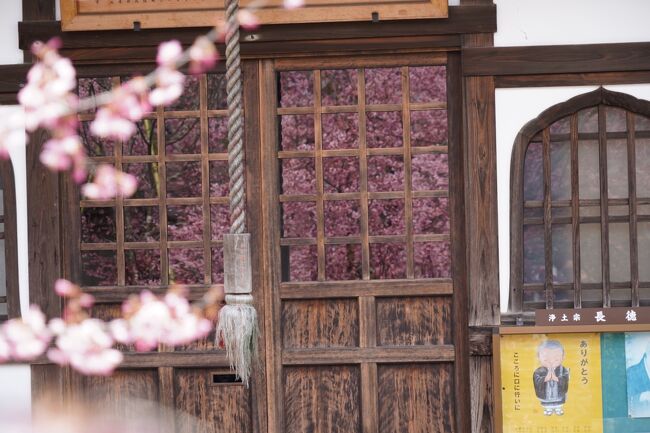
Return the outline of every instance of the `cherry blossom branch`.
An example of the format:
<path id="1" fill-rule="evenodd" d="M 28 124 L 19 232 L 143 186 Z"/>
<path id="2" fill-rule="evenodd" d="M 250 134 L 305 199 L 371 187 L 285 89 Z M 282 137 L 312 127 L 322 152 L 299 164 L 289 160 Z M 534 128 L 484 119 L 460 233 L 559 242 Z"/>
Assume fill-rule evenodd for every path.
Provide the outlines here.
<path id="1" fill-rule="evenodd" d="M 24 109 L 24 115 L 15 115 L 0 124 L 0 156 L 7 157 L 9 148 L 24 143 L 24 133 L 44 129 L 50 132 L 50 139 L 45 142 L 40 156 L 41 162 L 54 171 L 72 170 L 72 176 L 79 184 L 87 178 L 87 157 L 78 130 L 77 113 L 98 108 L 90 129 L 94 136 L 126 141 L 136 132 L 135 123 L 155 106 L 171 104 L 181 96 L 185 77 L 178 69 L 188 64 L 190 74 L 200 74 L 214 67 L 219 57 L 214 43 L 224 38 L 229 29 L 222 22 L 206 34 L 198 37 L 192 46 L 184 52 L 179 41 L 164 42 L 159 47 L 157 57 L 158 67 L 147 75 L 134 78 L 110 91 L 79 100 L 74 93 L 76 86 L 76 72 L 70 60 L 59 55 L 61 41 L 55 38 L 46 43 L 37 42 L 31 47 L 37 61 L 28 73 L 26 86 L 18 93 L 18 101 Z M 210 333 L 224 299 L 222 286 L 211 287 L 199 302 L 192 304 L 187 300 L 187 288 L 173 284 L 164 296 L 159 297 L 146 290 L 127 299 L 122 305 L 122 317 L 107 322 L 91 317 L 90 312 L 95 300 L 78 286 L 61 278 L 55 284 L 55 292 L 65 300 L 63 315 L 48 321 L 38 306 L 32 305 L 22 318 L 14 318 L 0 325 L 0 362 L 33 360 L 45 354 L 54 363 L 70 366 L 85 375 L 110 375 L 123 359 L 123 353 L 115 348 L 116 343 L 133 345 L 136 351 L 150 351 L 161 345 L 178 346 L 203 338 Z M 91 199 L 106 199 L 118 196 L 131 196 L 138 187 L 135 177 L 117 170 L 112 165 L 102 164 L 96 168 L 93 181 L 82 186 L 83 195 Z M 251 29 L 259 24 L 253 13 L 254 5 L 238 12 L 239 25 Z M 294 8 L 302 5 L 302 0 L 284 0 L 285 7 Z"/>

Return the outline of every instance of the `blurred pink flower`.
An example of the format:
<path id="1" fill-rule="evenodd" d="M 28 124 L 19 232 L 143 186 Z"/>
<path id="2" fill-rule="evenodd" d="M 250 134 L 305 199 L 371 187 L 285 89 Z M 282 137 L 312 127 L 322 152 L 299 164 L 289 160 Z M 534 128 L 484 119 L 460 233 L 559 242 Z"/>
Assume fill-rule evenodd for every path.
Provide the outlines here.
<path id="1" fill-rule="evenodd" d="M 60 126 L 59 121 L 61 117 L 68 115 L 76 110 L 77 99 L 72 93 L 76 86 L 76 72 L 70 60 L 60 56 L 57 51 L 60 44 L 60 40 L 52 40 L 46 44 L 39 42 L 33 43 L 32 52 L 41 60 L 33 65 L 27 76 L 27 84 L 18 94 L 18 101 L 25 109 L 26 116 L 25 126 L 28 131 L 33 131 L 40 127 L 55 129 Z"/>
<path id="2" fill-rule="evenodd" d="M 97 112 L 97 114 L 91 125 L 91 132 L 96 136 L 105 138 L 109 137 L 119 140 L 127 140 L 136 132 L 136 127 L 134 123 L 109 107 L 102 107 Z"/>
<path id="3" fill-rule="evenodd" d="M 253 30 L 259 27 L 260 23 L 259 18 L 253 13 L 249 10 L 245 9 L 240 9 L 237 14 L 237 18 L 241 27 L 246 30 Z"/>
<path id="4" fill-rule="evenodd" d="M 284 0 L 283 3 L 284 8 L 289 9 L 295 9 L 304 6 L 304 0 Z"/>
<path id="5" fill-rule="evenodd" d="M 177 63 L 181 57 L 182 53 L 182 46 L 178 40 L 173 40 L 164 42 L 159 45 L 158 50 L 157 56 L 156 60 L 159 66 L 167 67 L 175 69 Z"/>
<path id="6" fill-rule="evenodd" d="M 156 80 L 156 86 L 149 95 L 149 103 L 155 106 L 158 105 L 169 105 L 178 99 L 183 91 L 183 85 L 185 77 L 182 73 L 170 67 L 162 66 L 157 69 Z"/>
<path id="7" fill-rule="evenodd" d="M 66 297 L 74 296 L 78 295 L 80 290 L 79 286 L 78 286 L 71 282 L 65 279 L 59 279 L 55 281 L 54 287 L 55 291 L 59 296 Z"/>
<path id="8" fill-rule="evenodd" d="M 126 141 L 137 131 L 134 122 L 141 120 L 146 113 L 151 110 L 151 106 L 148 101 L 147 96 L 147 89 L 141 77 L 137 77 L 114 91 L 113 97 L 110 103 L 100 108 L 97 112 L 96 117 L 91 125 L 91 132 L 98 137 L 111 138 Z"/>
<path id="9" fill-rule="evenodd" d="M 55 171 L 61 171 L 68 170 L 71 166 L 80 164 L 79 156 L 85 156 L 85 152 L 79 136 L 75 135 L 72 135 L 60 138 L 52 138 L 44 143 L 40 156 L 41 162 L 49 168 Z"/>
<path id="10" fill-rule="evenodd" d="M 85 184 L 82 188 L 82 192 L 87 198 L 100 200 L 113 198 L 119 195 L 127 197 L 131 196 L 137 190 L 137 181 L 135 177 L 129 174 L 117 170 L 111 165 L 103 164 L 98 166 L 92 183 Z"/>
<path id="11" fill-rule="evenodd" d="M 0 334 L 0 362 L 5 362 L 9 360 L 11 356 L 11 352 L 10 347 L 4 336 Z"/>
<path id="12" fill-rule="evenodd" d="M 121 352 L 112 348 L 114 341 L 110 334 L 106 331 L 105 323 L 98 319 L 88 319 L 76 324 L 66 324 L 62 319 L 53 319 L 50 323 L 50 329 L 57 335 L 55 346 L 48 351 L 47 355 L 50 360 L 60 365 L 71 365 L 75 370 L 87 375 L 110 375 L 117 366 L 122 362 L 123 356 Z"/>
<path id="13" fill-rule="evenodd" d="M 154 349 L 160 344 L 174 346 L 188 343 L 206 336 L 212 329 L 211 321 L 195 314 L 186 298 L 176 293 L 169 293 L 162 299 L 145 290 L 141 292 L 139 297 L 130 299 L 124 303 L 123 310 L 130 316 L 125 319 L 117 319 L 112 321 L 110 325 L 111 332 L 116 341 L 126 344 L 134 344 L 137 351 L 148 351 Z"/>
<path id="14" fill-rule="evenodd" d="M 190 63 L 189 70 L 190 74 L 200 74 L 214 67 L 219 57 L 218 52 L 213 42 L 209 40 L 206 36 L 199 36 L 189 50 Z"/>
<path id="15" fill-rule="evenodd" d="M 45 317 L 38 306 L 32 305 L 28 311 L 22 318 L 12 319 L 5 323 L 0 328 L 0 338 L 9 348 L 9 354 L 12 359 L 21 361 L 26 360 L 32 360 L 44 353 L 50 341 L 52 336 L 46 324 Z"/>
<path id="16" fill-rule="evenodd" d="M 9 158 L 9 149 L 23 147 L 26 143 L 26 138 L 24 122 L 25 117 L 23 113 L 14 113 L 0 123 L 0 158 Z"/>

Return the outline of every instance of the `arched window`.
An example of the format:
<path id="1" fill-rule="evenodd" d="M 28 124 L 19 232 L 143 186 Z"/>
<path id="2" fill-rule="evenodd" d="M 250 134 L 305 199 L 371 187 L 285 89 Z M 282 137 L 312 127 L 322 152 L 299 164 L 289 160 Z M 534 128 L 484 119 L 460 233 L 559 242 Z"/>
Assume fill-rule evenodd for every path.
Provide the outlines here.
<path id="1" fill-rule="evenodd" d="M 544 308 L 567 308 L 650 305 L 650 102 L 601 88 L 552 107 L 524 126 L 517 137 L 512 157 L 511 174 L 511 235 L 510 310 L 516 312 Z"/>

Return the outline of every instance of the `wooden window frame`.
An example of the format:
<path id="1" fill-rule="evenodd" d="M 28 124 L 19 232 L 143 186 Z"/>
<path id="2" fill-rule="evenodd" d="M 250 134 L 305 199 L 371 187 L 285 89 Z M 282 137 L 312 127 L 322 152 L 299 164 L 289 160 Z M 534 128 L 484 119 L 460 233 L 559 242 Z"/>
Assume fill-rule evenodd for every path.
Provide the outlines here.
<path id="1" fill-rule="evenodd" d="M 160 181 L 160 195 L 152 198 L 124 198 L 120 196 L 107 200 L 91 200 L 80 197 L 77 188 L 68 179 L 68 185 L 72 194 L 67 217 L 72 221 L 70 234 L 79 246 L 79 252 L 116 251 L 116 285 L 84 286 L 84 290 L 101 300 L 109 291 L 126 292 L 138 289 L 147 289 L 159 292 L 166 290 L 170 283 L 169 274 L 169 252 L 179 248 L 202 249 L 205 258 L 203 266 L 203 281 L 187 285 L 193 299 L 198 299 L 207 288 L 214 284 L 221 284 L 212 281 L 212 250 L 222 248 L 223 240 L 212 239 L 211 215 L 210 210 L 212 205 L 229 205 L 229 196 L 211 196 L 210 191 L 210 163 L 214 161 L 227 161 L 227 154 L 223 152 L 209 152 L 208 123 L 210 119 L 227 117 L 227 109 L 209 109 L 207 100 L 208 84 L 207 74 L 202 74 L 197 81 L 199 103 L 196 109 L 180 110 L 173 110 L 160 106 L 144 116 L 143 119 L 156 121 L 156 154 L 142 155 L 123 155 L 123 143 L 118 140 L 114 141 L 113 155 L 89 157 L 91 163 L 108 163 L 120 170 L 124 169 L 123 164 L 155 164 Z M 108 207 L 115 210 L 116 238 L 114 242 L 97 243 L 84 243 L 78 238 L 81 230 L 79 208 L 91 208 Z M 126 283 L 125 254 L 129 250 L 160 251 L 160 285 L 130 285 Z M 157 242 L 125 241 L 124 209 L 146 206 L 158 208 L 160 237 Z M 168 197 L 167 192 L 167 172 L 166 163 L 199 162 L 201 166 L 201 197 Z M 186 206 L 189 205 L 203 207 L 202 231 L 200 240 L 168 240 L 168 206 Z M 172 119 L 193 119 L 198 120 L 200 153 L 182 154 L 170 154 L 166 151 L 165 122 Z M 95 118 L 95 113 L 83 113 L 78 115 L 79 121 L 88 122 Z M 110 75 L 114 87 L 119 85 L 119 78 Z M 73 274 L 75 281 L 81 281 L 81 273 Z M 76 208 L 71 207 L 73 201 L 77 201 Z"/>
<path id="2" fill-rule="evenodd" d="M 520 313 L 524 311 L 523 296 L 523 256 L 524 162 L 529 143 L 541 133 L 543 150 L 543 208 L 545 279 L 543 285 L 545 296 L 545 309 L 554 308 L 553 289 L 569 286 L 574 290 L 574 308 L 582 308 L 580 271 L 579 230 L 581 220 L 579 214 L 577 156 L 577 122 L 576 113 L 587 108 L 598 107 L 598 129 L 600 184 L 600 207 L 602 275 L 602 307 L 611 306 L 610 290 L 617 285 L 609 280 L 609 258 L 608 221 L 612 219 L 608 214 L 607 206 L 614 204 L 607 198 L 607 162 L 606 153 L 607 139 L 605 125 L 604 107 L 609 106 L 626 110 L 627 116 L 628 187 L 629 195 L 624 204 L 629 204 L 630 240 L 631 279 L 631 306 L 639 306 L 639 286 L 636 241 L 636 180 L 634 144 L 634 130 L 629 130 L 633 123 L 630 113 L 650 117 L 650 101 L 641 100 L 629 95 L 601 88 L 577 96 L 547 109 L 524 126 L 516 137 L 511 159 L 510 208 L 510 288 L 509 313 Z M 572 284 L 554 284 L 550 270 L 552 266 L 551 249 L 550 145 L 548 128 L 552 123 L 568 116 L 572 116 L 570 140 L 571 146 L 571 203 L 572 215 L 567 222 L 571 224 L 573 234 L 572 249 L 574 267 Z"/>
<path id="3" fill-rule="evenodd" d="M 315 159 L 316 171 L 316 194 L 279 194 L 277 203 L 296 202 L 316 203 L 317 234 L 315 238 L 280 237 L 280 246 L 316 245 L 318 250 L 318 283 L 329 283 L 332 289 L 342 282 L 355 287 L 380 287 L 406 283 L 415 287 L 414 242 L 450 242 L 451 233 L 433 234 L 415 234 L 413 228 L 413 200 L 421 198 L 449 198 L 449 189 L 418 191 L 412 190 L 412 155 L 442 154 L 449 155 L 449 145 L 411 146 L 411 111 L 438 110 L 447 110 L 447 102 L 410 103 L 408 66 L 447 66 L 447 53 L 432 53 L 427 55 L 419 54 L 380 59 L 370 56 L 357 56 L 354 61 L 347 60 L 321 59 L 317 62 L 297 60 L 277 60 L 274 68 L 278 72 L 305 69 L 314 73 L 314 105 L 310 107 L 277 107 L 277 115 L 313 115 L 315 120 L 315 147 L 314 151 L 278 150 L 276 159 L 296 158 L 308 156 Z M 320 96 L 320 71 L 332 68 L 357 68 L 358 104 L 350 106 L 321 107 Z M 354 149 L 323 150 L 320 119 L 322 114 L 349 113 L 358 115 L 359 129 L 359 147 Z M 372 67 L 390 68 L 399 67 L 402 87 L 402 100 L 397 104 L 366 104 L 363 71 Z M 403 127 L 403 146 L 394 148 L 372 148 L 367 146 L 365 122 L 366 115 L 371 112 L 392 112 L 401 113 L 400 117 Z M 323 190 L 323 157 L 356 157 L 359 161 L 359 192 L 328 193 Z M 359 201 L 361 213 L 359 235 L 344 237 L 326 236 L 324 225 L 325 204 L 335 200 L 352 200 Z M 369 201 L 379 199 L 400 199 L 404 201 L 404 235 L 373 235 L 369 233 Z M 361 279 L 335 281 L 326 279 L 326 255 L 325 250 L 328 245 L 342 245 L 347 244 L 361 245 Z M 397 243 L 404 245 L 406 250 L 406 271 L 403 279 L 387 279 L 371 278 L 369 245 Z M 368 159 L 373 156 L 386 156 L 401 157 L 404 164 L 403 178 L 404 190 L 373 192 L 368 190 Z M 447 285 L 451 289 L 451 277 L 417 278 L 417 280 L 427 280 L 443 294 Z M 283 291 L 291 292 L 305 287 L 305 282 L 284 282 L 280 283 Z"/>

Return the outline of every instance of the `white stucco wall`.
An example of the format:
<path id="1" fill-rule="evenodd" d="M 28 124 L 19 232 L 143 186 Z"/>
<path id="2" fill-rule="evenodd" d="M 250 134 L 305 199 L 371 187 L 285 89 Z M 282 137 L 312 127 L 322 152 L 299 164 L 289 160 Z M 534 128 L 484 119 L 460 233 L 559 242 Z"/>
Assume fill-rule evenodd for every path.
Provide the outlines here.
<path id="1" fill-rule="evenodd" d="M 650 41 L 650 27 L 647 23 L 650 10 L 650 2 L 645 0 L 493 0 L 497 7 L 497 32 L 494 39 L 495 46 L 555 45 L 632 42 Z"/>
<path id="2" fill-rule="evenodd" d="M 22 4 L 21 0 L 2 0 L 0 6 L 0 64 L 9 64 L 22 63 L 23 55 L 22 51 L 18 49 L 18 23 L 22 18 Z"/>

